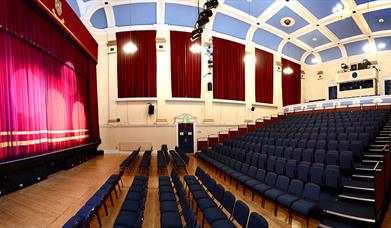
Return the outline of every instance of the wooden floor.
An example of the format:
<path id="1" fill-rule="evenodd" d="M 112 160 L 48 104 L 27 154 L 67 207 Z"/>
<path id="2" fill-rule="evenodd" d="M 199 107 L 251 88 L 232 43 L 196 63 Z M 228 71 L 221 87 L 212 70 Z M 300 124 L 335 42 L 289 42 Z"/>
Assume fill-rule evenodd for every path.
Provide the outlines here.
<path id="1" fill-rule="evenodd" d="M 98 157 L 67 171 L 61 171 L 52 175 L 46 180 L 34 185 L 13 193 L 0 197 L 0 227 L 61 227 L 69 218 L 75 214 L 78 210 L 96 191 L 106 180 L 112 174 L 118 172 L 119 165 L 129 153 L 107 153 L 103 156 Z M 197 165 L 201 166 L 205 170 L 227 189 L 234 193 L 237 198 L 242 200 L 247 203 L 251 211 L 256 211 L 267 219 L 270 227 L 290 227 L 288 223 L 288 212 L 284 209 L 278 209 L 278 216 L 274 216 L 274 206 L 271 202 L 267 202 L 264 210 L 261 206 L 261 198 L 258 196 L 255 201 L 251 201 L 251 194 L 242 195 L 242 187 L 235 191 L 235 185 L 230 186 L 228 181 L 225 182 L 193 157 L 191 157 L 187 171 L 193 175 Z M 158 178 L 156 162 L 157 158 L 155 153 L 153 153 L 149 178 L 148 194 L 143 227 L 151 228 L 160 227 L 160 217 L 158 195 Z M 109 201 L 107 202 L 109 216 L 105 215 L 103 208 L 101 209 L 100 214 L 102 219 L 103 227 L 113 227 L 114 222 L 134 175 L 138 175 L 138 171 L 135 167 L 130 174 L 126 174 L 123 178 L 124 186 L 117 200 L 113 193 L 114 207 Z M 306 219 L 294 214 L 292 227 L 306 227 Z M 391 213 L 387 212 L 382 227 L 391 227 Z M 315 220 L 310 220 L 310 227 L 317 227 L 319 222 Z M 91 223 L 91 227 L 99 227 L 97 220 L 94 218 Z M 201 222 L 202 216 L 200 212 L 198 216 L 198 221 Z M 186 175 L 183 171 L 179 175 Z M 169 172 L 172 168 L 170 165 Z"/>

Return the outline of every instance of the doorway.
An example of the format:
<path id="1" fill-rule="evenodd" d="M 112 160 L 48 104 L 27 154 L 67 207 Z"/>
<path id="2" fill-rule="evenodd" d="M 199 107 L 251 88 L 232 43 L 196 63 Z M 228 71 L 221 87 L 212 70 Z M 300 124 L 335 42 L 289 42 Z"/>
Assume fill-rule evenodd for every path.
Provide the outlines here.
<path id="1" fill-rule="evenodd" d="M 329 100 L 337 99 L 337 86 L 330 86 L 329 89 Z"/>
<path id="2" fill-rule="evenodd" d="M 180 150 L 186 153 L 193 153 L 194 151 L 194 130 L 193 123 L 178 123 L 178 145 Z"/>

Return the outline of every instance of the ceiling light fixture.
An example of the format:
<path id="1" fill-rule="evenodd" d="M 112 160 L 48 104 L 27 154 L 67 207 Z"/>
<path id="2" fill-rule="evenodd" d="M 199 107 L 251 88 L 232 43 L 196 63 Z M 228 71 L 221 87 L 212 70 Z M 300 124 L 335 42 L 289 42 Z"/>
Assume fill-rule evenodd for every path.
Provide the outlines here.
<path id="1" fill-rule="evenodd" d="M 347 2 L 346 0 L 341 0 L 341 3 L 337 3 L 335 7 L 332 10 L 333 14 L 335 14 L 337 18 L 341 19 L 344 18 L 350 17 L 352 15 L 352 11 L 354 11 Z"/>
<path id="2" fill-rule="evenodd" d="M 386 44 L 382 42 L 378 44 L 377 47 L 379 49 L 384 49 L 386 46 Z"/>
<path id="3" fill-rule="evenodd" d="M 362 48 L 365 53 L 372 53 L 377 51 L 376 45 L 375 45 L 371 43 L 368 43 L 364 45 L 363 48 Z"/>
<path id="4" fill-rule="evenodd" d="M 314 37 L 313 36 L 312 41 L 317 41 L 317 39 L 318 38 Z"/>
<path id="5" fill-rule="evenodd" d="M 319 62 L 318 58 L 314 57 L 311 59 L 311 63 L 316 64 Z"/>
<path id="6" fill-rule="evenodd" d="M 136 45 L 131 41 L 130 41 L 124 45 L 123 48 L 124 52 L 128 54 L 132 54 L 136 52 L 138 49 Z"/>
<path id="7" fill-rule="evenodd" d="M 291 67 L 287 67 L 283 69 L 283 73 L 287 75 L 289 75 L 293 73 L 293 69 Z"/>
<path id="8" fill-rule="evenodd" d="M 197 44 L 193 44 L 190 48 L 190 51 L 193 53 L 197 54 L 202 52 L 203 48 L 200 44 L 196 43 Z"/>
<path id="9" fill-rule="evenodd" d="M 248 54 L 246 56 L 245 54 L 244 61 L 247 63 L 255 63 L 256 61 L 256 59 L 254 55 Z"/>

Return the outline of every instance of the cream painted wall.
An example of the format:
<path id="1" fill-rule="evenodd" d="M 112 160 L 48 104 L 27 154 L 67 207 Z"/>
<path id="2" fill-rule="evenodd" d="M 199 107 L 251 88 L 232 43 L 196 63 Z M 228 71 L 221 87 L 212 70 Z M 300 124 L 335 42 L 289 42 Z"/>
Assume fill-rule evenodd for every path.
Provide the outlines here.
<path id="1" fill-rule="evenodd" d="M 161 144 L 167 144 L 172 147 L 176 142 L 176 126 L 174 122 L 175 117 L 185 113 L 195 116 L 197 120 L 195 138 L 208 136 L 233 127 L 267 116 L 275 115 L 282 112 L 281 72 L 274 70 L 273 105 L 266 105 L 255 102 L 255 62 L 246 62 L 245 68 L 246 102 L 219 101 L 213 100 L 213 91 L 207 91 L 207 82 L 213 82 L 213 75 L 207 75 L 209 71 L 207 65 L 208 55 L 202 54 L 202 75 L 206 75 L 202 77 L 201 99 L 171 99 L 170 44 L 170 32 L 168 27 L 160 26 L 157 30 L 157 40 L 165 40 L 164 50 L 157 50 L 157 99 L 129 99 L 120 102 L 117 98 L 117 52 L 109 53 L 108 41 L 115 40 L 115 31 L 110 31 L 106 33 L 91 31 L 99 44 L 97 72 L 98 87 L 99 117 L 102 143 L 100 149 L 116 149 L 120 142 L 147 142 L 152 144 L 155 148 L 159 148 Z M 246 45 L 246 53 L 253 56 L 256 46 L 251 42 L 239 41 Z M 148 115 L 147 111 L 148 103 L 152 103 L 155 107 L 155 115 Z M 202 42 L 208 42 L 213 35 L 206 30 L 203 35 Z M 216 36 L 238 42 L 238 40 L 227 36 L 212 33 Z M 274 53 L 274 61 L 281 61 L 281 56 Z M 110 123 L 110 119 L 115 121 L 118 117 L 121 123 Z M 249 110 L 255 105 L 255 111 Z"/>
<path id="2" fill-rule="evenodd" d="M 328 87 L 331 85 L 335 85 L 336 79 L 336 75 L 340 68 L 341 63 L 351 64 L 360 62 L 364 59 L 367 59 L 371 61 L 376 61 L 379 63 L 375 66 L 379 69 L 378 76 L 378 95 L 384 95 L 384 80 L 391 79 L 391 51 L 386 51 L 377 53 L 354 56 L 345 59 L 341 59 L 315 65 L 304 65 L 303 69 L 305 72 L 304 79 L 301 80 L 302 86 L 302 93 L 301 102 L 307 102 L 311 100 L 328 99 Z M 322 80 L 318 80 L 317 71 L 323 71 Z"/>

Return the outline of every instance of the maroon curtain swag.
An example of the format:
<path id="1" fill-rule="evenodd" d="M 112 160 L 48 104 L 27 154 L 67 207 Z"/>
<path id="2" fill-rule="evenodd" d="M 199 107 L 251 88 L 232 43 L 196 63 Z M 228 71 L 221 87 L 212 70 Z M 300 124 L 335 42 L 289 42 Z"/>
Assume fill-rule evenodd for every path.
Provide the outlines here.
<path id="1" fill-rule="evenodd" d="M 300 65 L 286 59 L 282 58 L 282 86 L 283 104 L 284 106 L 294 104 L 300 103 L 301 97 L 301 67 Z M 286 68 L 289 67 L 293 70 L 293 74 L 286 74 L 284 73 L 284 69 Z"/>
<path id="2" fill-rule="evenodd" d="M 181 97 L 196 98 L 200 98 L 201 88 L 201 53 L 192 53 L 190 50 L 191 46 L 195 44 L 200 44 L 200 39 L 197 39 L 197 41 L 191 42 L 191 34 L 186 32 L 171 31 L 170 34 L 171 62 L 171 79 L 172 97 Z"/>
<path id="3" fill-rule="evenodd" d="M 118 98 L 139 97 L 156 97 L 156 31 L 132 31 L 130 32 L 121 32 L 116 34 L 118 51 L 117 52 L 117 66 L 118 88 Z M 138 50 L 132 54 L 124 52 L 123 47 L 125 45 L 131 41 L 137 46 Z"/>
<path id="4" fill-rule="evenodd" d="M 8 160 L 67 148 L 85 143 L 90 140 L 99 141 L 96 88 L 88 82 L 96 81 L 95 62 L 40 11 L 33 7 L 31 1 L 14 0 L 16 1 L 5 1 L 0 10 L 0 135 L 0 160 L 6 159 Z M 89 118 L 93 111 L 95 118 Z M 95 137 L 90 138 L 90 134 Z"/>
<path id="5" fill-rule="evenodd" d="M 244 61 L 245 51 L 245 46 L 241 44 L 234 42 L 214 37 L 213 40 L 213 79 L 214 99 L 223 99 L 245 101 L 245 65 Z"/>
<path id="6" fill-rule="evenodd" d="M 256 98 L 256 102 L 266 103 L 273 104 L 273 54 L 264 51 L 256 48 L 255 53 L 256 60 L 255 67 L 255 86 Z"/>

